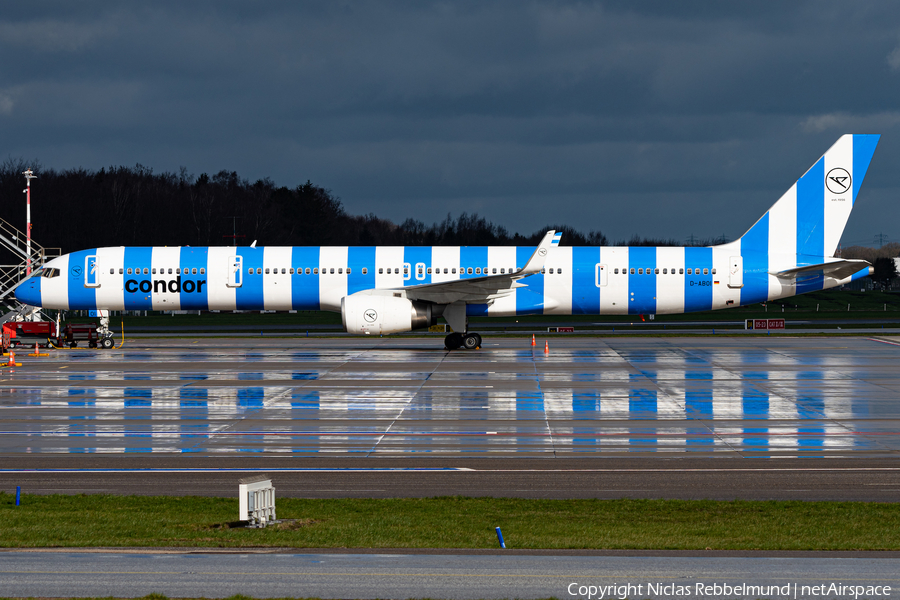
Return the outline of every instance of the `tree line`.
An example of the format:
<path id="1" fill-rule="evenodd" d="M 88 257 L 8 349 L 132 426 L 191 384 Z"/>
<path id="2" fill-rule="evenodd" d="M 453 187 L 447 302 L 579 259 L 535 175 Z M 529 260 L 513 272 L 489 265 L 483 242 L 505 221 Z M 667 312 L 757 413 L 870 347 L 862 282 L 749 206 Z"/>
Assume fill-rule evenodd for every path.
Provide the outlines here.
<path id="1" fill-rule="evenodd" d="M 23 231 L 25 222 L 22 172 L 31 167 L 39 178 L 33 182 L 34 200 L 32 204 L 33 239 L 46 247 L 58 247 L 64 252 L 103 246 L 195 246 L 232 245 L 236 230 L 238 246 L 257 240 L 260 245 L 431 245 L 476 246 L 536 245 L 549 228 L 563 232 L 561 245 L 576 246 L 622 245 L 637 246 L 681 246 L 681 240 L 634 236 L 623 240 L 611 240 L 599 230 L 584 232 L 568 225 L 550 224 L 529 234 L 514 233 L 476 214 L 465 213 L 430 224 L 410 218 L 398 224 L 373 214 L 353 215 L 347 212 L 340 199 L 331 191 L 309 181 L 292 188 L 276 185 L 269 177 L 252 182 L 229 170 L 195 177 L 182 167 L 178 172 L 158 172 L 139 164 L 133 167 L 113 166 L 96 170 L 42 168 L 36 161 L 8 158 L 0 164 L 0 217 Z M 721 240 L 696 238 L 691 245 L 708 246 Z"/>

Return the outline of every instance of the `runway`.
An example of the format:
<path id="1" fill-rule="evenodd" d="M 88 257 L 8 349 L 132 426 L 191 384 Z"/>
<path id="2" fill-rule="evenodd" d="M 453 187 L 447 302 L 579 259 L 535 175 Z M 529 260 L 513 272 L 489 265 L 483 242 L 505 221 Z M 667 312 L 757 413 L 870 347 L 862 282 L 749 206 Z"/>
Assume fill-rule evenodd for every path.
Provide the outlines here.
<path id="1" fill-rule="evenodd" d="M 889 557 L 867 552 L 856 558 L 834 557 L 823 555 L 766 557 L 652 556 L 466 555 L 231 553 L 148 553 L 4 552 L 0 554 L 0 587 L 5 595 L 49 597 L 94 596 L 136 597 L 156 593 L 172 596 L 217 597 L 245 594 L 257 597 L 382 598 L 444 598 L 450 600 L 489 598 L 568 598 L 581 600 L 607 598 L 808 598 L 862 597 L 889 598 L 900 584 L 900 560 L 891 552 Z M 849 593 L 827 593 L 830 585 L 854 586 Z M 736 593 L 734 586 L 754 586 Z"/>

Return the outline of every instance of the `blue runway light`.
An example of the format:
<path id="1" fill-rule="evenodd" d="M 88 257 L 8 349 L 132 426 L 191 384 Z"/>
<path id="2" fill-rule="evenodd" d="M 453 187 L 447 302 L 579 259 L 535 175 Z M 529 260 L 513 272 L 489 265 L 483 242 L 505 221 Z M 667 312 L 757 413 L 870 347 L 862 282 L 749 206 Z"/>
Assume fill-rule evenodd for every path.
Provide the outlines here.
<path id="1" fill-rule="evenodd" d="M 15 506 L 20 506 L 21 492 L 21 487 L 17 485 L 16 489 Z M 498 531 L 499 533 L 499 529 L 498 527 Z"/>
<path id="2" fill-rule="evenodd" d="M 501 529 L 500 527 L 496 527 L 495 529 L 501 548 L 506 549 L 506 547 L 502 534 Z"/>

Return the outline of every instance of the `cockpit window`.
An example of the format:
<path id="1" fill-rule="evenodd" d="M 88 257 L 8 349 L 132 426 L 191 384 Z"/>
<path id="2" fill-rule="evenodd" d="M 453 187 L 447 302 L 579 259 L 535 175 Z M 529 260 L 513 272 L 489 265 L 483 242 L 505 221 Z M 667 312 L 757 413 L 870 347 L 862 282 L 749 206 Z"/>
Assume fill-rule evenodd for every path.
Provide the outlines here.
<path id="1" fill-rule="evenodd" d="M 55 268 L 47 268 L 39 271 L 34 276 L 40 276 L 46 278 L 51 278 L 58 277 L 60 273 L 59 269 Z"/>

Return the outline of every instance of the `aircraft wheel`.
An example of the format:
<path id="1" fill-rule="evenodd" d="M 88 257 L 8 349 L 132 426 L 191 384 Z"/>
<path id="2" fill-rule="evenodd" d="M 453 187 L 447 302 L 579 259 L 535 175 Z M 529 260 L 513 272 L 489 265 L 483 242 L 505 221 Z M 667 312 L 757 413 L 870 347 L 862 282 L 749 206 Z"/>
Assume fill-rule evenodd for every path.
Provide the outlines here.
<path id="1" fill-rule="evenodd" d="M 76 348 L 78 344 L 77 343 L 76 341 L 73 341 L 69 343 L 69 347 L 72 348 Z"/>
<path id="2" fill-rule="evenodd" d="M 455 350 L 459 348 L 463 343 L 463 338 L 461 334 L 457 333 L 451 333 L 445 337 L 445 346 L 447 350 Z"/>
<path id="3" fill-rule="evenodd" d="M 481 336 L 477 334 L 469 334 L 464 337 L 463 342 L 463 347 L 467 350 L 473 350 L 479 347 L 481 340 Z"/>
<path id="4" fill-rule="evenodd" d="M 89 348 L 95 349 L 96 347 L 97 349 L 97 342 L 95 341 L 89 341 Z"/>
<path id="5" fill-rule="evenodd" d="M 101 347 L 108 350 L 113 348 L 114 344 L 113 340 L 110 338 L 104 338 L 100 343 Z"/>

